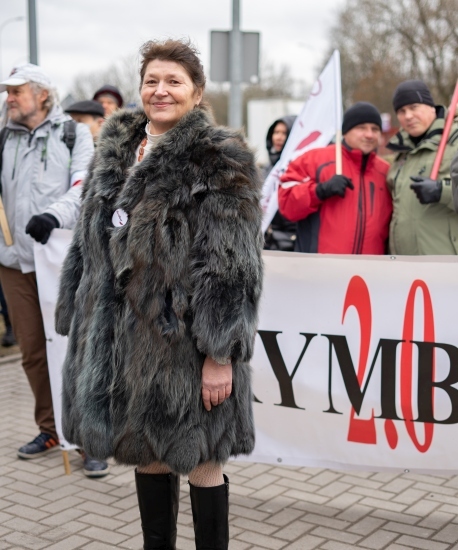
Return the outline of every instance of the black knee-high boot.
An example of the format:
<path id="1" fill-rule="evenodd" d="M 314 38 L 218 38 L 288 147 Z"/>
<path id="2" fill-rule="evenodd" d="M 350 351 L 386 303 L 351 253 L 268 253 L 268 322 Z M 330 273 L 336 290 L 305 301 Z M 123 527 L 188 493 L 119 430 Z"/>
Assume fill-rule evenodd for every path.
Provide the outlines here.
<path id="1" fill-rule="evenodd" d="M 229 479 L 224 475 L 225 484 L 214 487 L 197 487 L 189 483 L 193 519 L 196 545 L 196 550 L 227 550 L 229 542 L 229 526 L 228 522 L 229 504 Z"/>
<path id="2" fill-rule="evenodd" d="M 173 473 L 165 474 L 143 474 L 136 471 L 135 477 L 144 541 L 144 550 L 176 550 L 177 526 L 176 528 L 179 502 L 180 482 L 179 476 Z"/>

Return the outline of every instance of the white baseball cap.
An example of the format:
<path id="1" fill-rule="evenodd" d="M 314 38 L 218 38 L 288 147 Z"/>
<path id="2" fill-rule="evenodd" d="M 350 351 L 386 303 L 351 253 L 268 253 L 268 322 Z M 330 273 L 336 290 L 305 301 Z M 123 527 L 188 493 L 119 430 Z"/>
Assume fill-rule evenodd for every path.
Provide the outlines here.
<path id="1" fill-rule="evenodd" d="M 24 63 L 13 68 L 8 78 L 0 83 L 0 92 L 6 91 L 6 86 L 19 86 L 29 82 L 34 82 L 48 89 L 53 86 L 50 79 L 39 66 L 29 63 Z"/>

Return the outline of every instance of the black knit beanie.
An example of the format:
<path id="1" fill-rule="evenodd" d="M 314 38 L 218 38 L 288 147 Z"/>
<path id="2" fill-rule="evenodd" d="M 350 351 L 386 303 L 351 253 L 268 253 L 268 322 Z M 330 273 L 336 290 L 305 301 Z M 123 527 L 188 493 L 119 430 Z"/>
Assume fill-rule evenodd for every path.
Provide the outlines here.
<path id="1" fill-rule="evenodd" d="M 407 80 L 398 85 L 393 96 L 393 107 L 395 112 L 406 105 L 409 105 L 417 103 L 424 104 L 434 107 L 435 105 L 430 91 L 424 82 L 420 80 Z"/>
<path id="2" fill-rule="evenodd" d="M 373 123 L 382 128 L 382 120 L 379 112 L 375 106 L 368 102 L 357 102 L 346 111 L 343 118 L 342 129 L 342 133 L 345 134 L 354 127 L 360 124 Z"/>

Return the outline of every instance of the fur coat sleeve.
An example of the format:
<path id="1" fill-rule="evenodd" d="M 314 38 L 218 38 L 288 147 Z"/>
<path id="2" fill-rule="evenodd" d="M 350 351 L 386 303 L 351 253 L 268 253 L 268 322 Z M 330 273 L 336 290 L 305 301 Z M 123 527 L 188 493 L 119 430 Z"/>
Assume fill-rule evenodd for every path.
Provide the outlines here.
<path id="1" fill-rule="evenodd" d="M 73 238 L 68 252 L 64 262 L 60 279 L 61 281 L 55 315 L 55 328 L 57 333 L 64 336 L 68 336 L 72 318 L 75 308 L 75 296 L 80 283 L 83 272 L 83 261 L 81 248 L 81 244 L 83 236 L 82 218 L 80 215 L 75 228 Z M 94 155 L 89 166 L 81 198 L 82 202 L 89 193 L 94 172 L 94 167 L 96 163 L 96 155 Z"/>
<path id="2" fill-rule="evenodd" d="M 207 194 L 200 207 L 199 220 L 192 253 L 191 280 L 194 291 L 191 306 L 194 319 L 192 329 L 198 348 L 203 354 L 218 358 L 231 357 L 233 361 L 249 361 L 252 355 L 257 322 L 257 306 L 261 292 L 262 264 L 260 253 L 262 246 L 262 238 L 260 225 L 261 217 L 257 194 L 247 192 L 247 180 L 256 181 L 257 175 L 253 170 L 252 164 L 247 164 L 234 174 L 233 188 L 239 188 L 237 193 L 220 190 Z"/>
<path id="3" fill-rule="evenodd" d="M 64 263 L 61 275 L 61 280 L 65 280 L 65 284 L 60 284 L 58 302 L 55 313 L 55 327 L 57 333 L 64 336 L 68 336 L 74 309 L 76 291 L 77 291 L 83 270 L 83 262 L 80 247 L 80 241 L 81 223 L 79 222 L 76 227 L 73 239 Z"/>

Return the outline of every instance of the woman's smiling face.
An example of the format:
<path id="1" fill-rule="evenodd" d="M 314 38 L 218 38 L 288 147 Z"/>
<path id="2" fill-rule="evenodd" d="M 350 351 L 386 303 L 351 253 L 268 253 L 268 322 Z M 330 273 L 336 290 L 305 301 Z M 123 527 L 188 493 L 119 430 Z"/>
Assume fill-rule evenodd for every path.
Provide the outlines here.
<path id="1" fill-rule="evenodd" d="M 201 102 L 203 91 L 196 89 L 189 75 L 183 66 L 175 62 L 156 59 L 148 63 L 143 80 L 141 90 L 141 97 L 145 113 L 150 121 L 149 130 L 152 134 L 161 134 L 171 129 L 188 112 Z"/>

